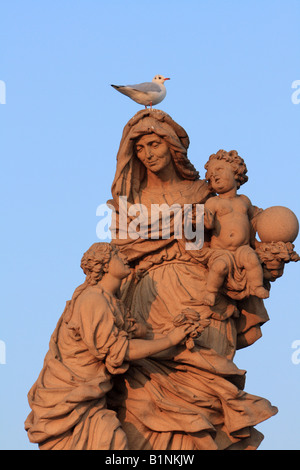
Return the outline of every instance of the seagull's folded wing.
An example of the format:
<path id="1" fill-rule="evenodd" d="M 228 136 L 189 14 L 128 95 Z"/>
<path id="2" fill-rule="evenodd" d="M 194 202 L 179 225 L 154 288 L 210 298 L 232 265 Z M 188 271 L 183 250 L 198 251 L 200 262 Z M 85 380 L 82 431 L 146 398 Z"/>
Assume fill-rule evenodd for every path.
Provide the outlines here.
<path id="1" fill-rule="evenodd" d="M 127 86 L 138 91 L 145 93 L 151 92 L 151 93 L 155 92 L 160 93 L 161 91 L 161 89 L 159 85 L 155 83 L 149 82 L 150 83 L 146 82 L 144 83 L 133 85 L 129 85 Z"/>

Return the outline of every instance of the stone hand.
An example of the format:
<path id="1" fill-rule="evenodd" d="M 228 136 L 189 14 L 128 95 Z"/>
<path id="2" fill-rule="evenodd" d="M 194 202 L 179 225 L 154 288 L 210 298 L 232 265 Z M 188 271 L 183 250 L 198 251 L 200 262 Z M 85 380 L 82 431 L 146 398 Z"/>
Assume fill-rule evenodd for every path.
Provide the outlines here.
<path id="1" fill-rule="evenodd" d="M 179 343 L 195 330 L 195 325 L 187 324 L 182 325 L 177 327 L 168 334 L 168 337 L 173 347 Z"/>

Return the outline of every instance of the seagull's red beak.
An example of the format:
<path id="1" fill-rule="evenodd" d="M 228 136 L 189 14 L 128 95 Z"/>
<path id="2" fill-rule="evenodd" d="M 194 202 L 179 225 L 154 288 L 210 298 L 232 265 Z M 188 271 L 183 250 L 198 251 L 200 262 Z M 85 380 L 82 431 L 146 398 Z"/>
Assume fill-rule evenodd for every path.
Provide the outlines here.
<path id="1" fill-rule="evenodd" d="M 165 78 L 164 81 L 169 80 L 171 79 L 169 78 Z"/>

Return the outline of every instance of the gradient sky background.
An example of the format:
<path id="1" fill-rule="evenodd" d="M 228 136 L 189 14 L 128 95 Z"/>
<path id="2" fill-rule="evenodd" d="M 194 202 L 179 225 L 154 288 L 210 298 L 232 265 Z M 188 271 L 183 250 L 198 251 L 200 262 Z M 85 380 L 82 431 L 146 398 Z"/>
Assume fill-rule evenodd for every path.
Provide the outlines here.
<path id="1" fill-rule="evenodd" d="M 299 190 L 299 139 L 300 105 L 292 103 L 293 81 L 299 80 L 300 0 L 209 0 L 111 1 L 93 0 L 0 0 L 0 79 L 6 83 L 6 105 L 0 105 L 1 186 L 1 254 L 0 339 L 6 346 L 5 364 L 0 364 L 0 449 L 37 449 L 28 439 L 23 426 L 28 413 L 27 393 L 41 369 L 51 333 L 73 291 L 84 279 L 79 263 L 83 252 L 96 241 L 97 207 L 108 199 L 115 170 L 116 155 L 124 125 L 142 107 L 110 88 L 110 83 L 123 84 L 149 81 L 158 73 L 172 78 L 167 84 L 167 98 L 158 106 L 185 128 L 191 138 L 189 156 L 203 178 L 205 161 L 219 149 L 236 149 L 247 163 L 249 180 L 242 190 L 257 206 L 285 205 L 300 216 Z M 300 340 L 299 297 L 299 262 L 286 265 L 285 276 L 272 285 L 271 298 L 265 302 L 271 319 L 263 328 L 263 337 L 252 346 L 237 353 L 235 363 L 247 372 L 246 391 L 267 398 L 280 409 L 278 415 L 256 427 L 266 435 L 260 449 L 300 449 L 299 423 L 300 365 L 293 363 L 293 342 Z M 299 239 L 294 243 L 300 252 Z"/>

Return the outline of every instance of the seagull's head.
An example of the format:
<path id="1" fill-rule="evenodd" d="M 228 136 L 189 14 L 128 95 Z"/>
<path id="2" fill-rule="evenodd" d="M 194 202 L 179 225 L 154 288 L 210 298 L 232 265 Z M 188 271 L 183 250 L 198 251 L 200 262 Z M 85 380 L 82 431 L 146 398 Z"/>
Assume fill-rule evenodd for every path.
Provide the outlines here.
<path id="1" fill-rule="evenodd" d="M 160 84 L 165 84 L 163 83 L 167 80 L 170 80 L 170 78 L 165 78 L 165 77 L 161 75 L 157 75 L 153 78 L 152 82 Z"/>

